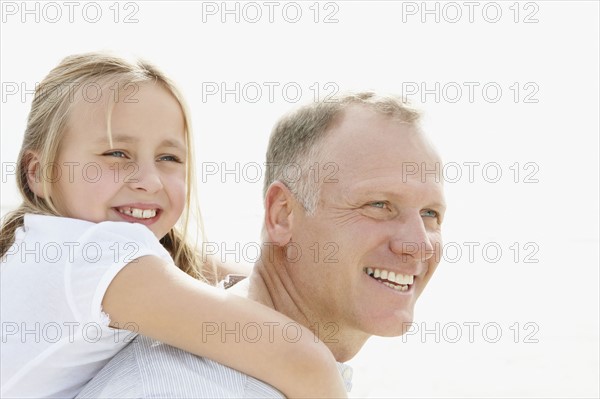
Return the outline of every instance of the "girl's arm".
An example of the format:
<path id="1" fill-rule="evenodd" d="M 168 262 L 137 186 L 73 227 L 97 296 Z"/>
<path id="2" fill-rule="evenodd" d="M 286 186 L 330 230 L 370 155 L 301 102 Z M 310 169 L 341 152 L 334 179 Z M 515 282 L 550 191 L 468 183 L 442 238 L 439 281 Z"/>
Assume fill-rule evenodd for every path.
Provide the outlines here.
<path id="1" fill-rule="evenodd" d="M 175 266 L 153 256 L 144 256 L 127 265 L 114 278 L 107 290 L 102 303 L 104 312 L 109 314 L 112 328 L 134 323 L 139 333 L 200 356 L 209 358 L 266 382 L 278 389 L 287 397 L 347 397 L 346 393 L 332 353 L 310 330 L 296 323 L 299 330 L 298 337 L 285 337 L 284 326 L 294 322 L 284 315 L 259 303 L 231 294 L 201 282 L 189 276 Z M 252 342 L 245 340 L 242 333 L 247 325 L 252 327 L 248 329 Z M 295 333 L 297 329 L 287 329 Z M 255 337 L 257 328 L 260 334 Z"/>

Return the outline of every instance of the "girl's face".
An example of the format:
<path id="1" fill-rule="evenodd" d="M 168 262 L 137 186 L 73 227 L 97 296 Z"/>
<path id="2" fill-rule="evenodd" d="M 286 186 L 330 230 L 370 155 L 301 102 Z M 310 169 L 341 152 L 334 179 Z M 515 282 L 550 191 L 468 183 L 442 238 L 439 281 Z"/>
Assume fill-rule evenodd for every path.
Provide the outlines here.
<path id="1" fill-rule="evenodd" d="M 144 224 L 160 239 L 175 225 L 185 207 L 186 189 L 185 179 L 186 169 L 186 148 L 184 116 L 177 100 L 161 84 L 143 83 L 125 87 L 124 93 L 116 94 L 110 87 L 105 89 L 104 96 L 110 95 L 117 100 L 112 113 L 111 127 L 112 145 L 109 141 L 108 134 L 105 101 L 92 102 L 83 100 L 74 106 L 58 155 L 53 175 L 52 199 L 61 215 L 94 222 L 109 221 L 121 221 Z"/>

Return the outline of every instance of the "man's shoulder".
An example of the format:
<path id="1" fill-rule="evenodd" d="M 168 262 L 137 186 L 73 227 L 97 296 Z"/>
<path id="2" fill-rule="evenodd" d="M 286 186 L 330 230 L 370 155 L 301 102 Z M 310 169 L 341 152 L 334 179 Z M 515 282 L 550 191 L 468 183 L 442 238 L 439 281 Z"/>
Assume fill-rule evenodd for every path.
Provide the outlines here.
<path id="1" fill-rule="evenodd" d="M 140 376 L 146 392 L 176 395 L 175 397 L 243 397 L 247 376 L 237 371 L 205 358 L 197 356 L 161 342 L 143 336 L 139 336 L 131 343 L 132 351 L 138 365 Z"/>
<path id="2" fill-rule="evenodd" d="M 262 397 L 283 398 L 282 394 L 273 387 L 229 367 L 205 358 L 198 356 L 144 336 L 138 336 L 135 340 L 115 356 L 85 388 L 79 397 L 152 397 L 207 398 L 221 397 L 226 398 Z M 121 391 L 114 391 L 118 386 Z"/>

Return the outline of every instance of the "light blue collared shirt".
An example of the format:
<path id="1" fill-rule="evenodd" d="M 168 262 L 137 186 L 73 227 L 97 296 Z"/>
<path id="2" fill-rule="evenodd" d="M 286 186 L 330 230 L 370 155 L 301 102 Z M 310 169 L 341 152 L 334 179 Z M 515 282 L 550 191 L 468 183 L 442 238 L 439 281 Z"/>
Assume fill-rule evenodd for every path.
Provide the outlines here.
<path id="1" fill-rule="evenodd" d="M 140 335 L 134 341 L 121 351 L 86 385 L 76 398 L 284 398 L 283 394 L 273 387 L 259 380 L 223 365 Z M 352 369 L 347 365 L 338 363 L 338 368 L 343 378 L 348 392 L 351 387 Z"/>

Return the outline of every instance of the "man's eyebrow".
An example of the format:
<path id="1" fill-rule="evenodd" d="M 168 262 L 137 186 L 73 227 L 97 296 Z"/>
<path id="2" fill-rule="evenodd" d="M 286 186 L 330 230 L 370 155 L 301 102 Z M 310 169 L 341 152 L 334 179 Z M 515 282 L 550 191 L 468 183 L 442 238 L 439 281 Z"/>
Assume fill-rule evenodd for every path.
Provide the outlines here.
<path id="1" fill-rule="evenodd" d="M 383 189 L 375 189 L 367 188 L 359 194 L 363 195 L 362 196 L 375 198 L 380 197 L 391 197 L 403 199 L 407 196 L 401 192 L 397 192 L 393 190 Z M 426 205 L 429 207 L 436 208 L 445 211 L 447 207 L 445 201 L 434 200 Z"/>
<path id="2" fill-rule="evenodd" d="M 439 209 L 443 211 L 445 211 L 447 207 L 445 203 L 441 202 L 434 202 L 429 204 L 430 207 Z"/>

